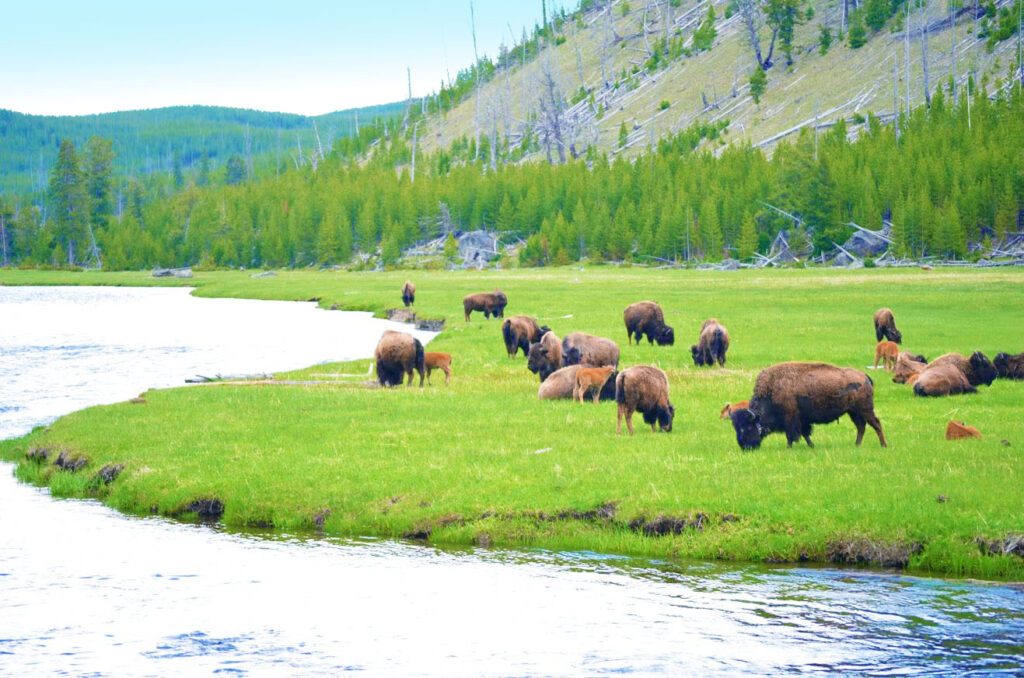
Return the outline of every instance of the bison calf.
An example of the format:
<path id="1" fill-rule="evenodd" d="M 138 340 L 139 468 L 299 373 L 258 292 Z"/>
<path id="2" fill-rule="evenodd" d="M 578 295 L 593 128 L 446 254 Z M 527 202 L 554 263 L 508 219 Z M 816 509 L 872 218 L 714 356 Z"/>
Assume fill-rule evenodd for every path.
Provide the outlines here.
<path id="1" fill-rule="evenodd" d="M 896 383 L 906 383 L 910 384 L 914 383 L 921 373 L 927 366 L 927 360 L 921 355 L 915 355 L 905 351 L 901 351 L 897 356 L 893 377 L 892 381 Z"/>
<path id="2" fill-rule="evenodd" d="M 769 367 L 759 373 L 748 409 L 734 410 L 730 415 L 741 449 L 756 449 L 768 434 L 778 431 L 785 431 L 788 448 L 803 436 L 808 446 L 813 446 L 810 437 L 813 424 L 831 423 L 847 413 L 857 428 L 856 446 L 861 444 L 867 423 L 876 431 L 882 447 L 887 445 L 881 425 L 873 410 L 873 383 L 865 373 L 851 368 L 841 368 L 830 364 L 807 362 L 786 362 Z"/>
<path id="3" fill-rule="evenodd" d="M 749 408 L 749 401 L 744 400 L 733 403 L 726 403 L 720 413 L 720 419 L 730 419 L 731 412 L 735 410 Z"/>
<path id="4" fill-rule="evenodd" d="M 880 341 L 885 338 L 900 345 L 902 338 L 900 331 L 896 328 L 892 311 L 887 308 L 881 308 L 874 313 L 874 323 L 876 335 L 876 341 Z"/>
<path id="5" fill-rule="evenodd" d="M 623 416 L 625 416 L 628 432 L 633 436 L 632 416 L 635 411 L 639 411 L 643 416 L 645 423 L 651 424 L 652 432 L 656 432 L 656 425 L 666 432 L 671 432 L 674 415 L 674 408 L 669 400 L 669 386 L 667 376 L 664 371 L 654 366 L 638 365 L 626 369 L 619 373 L 615 382 L 615 398 L 618 405 L 616 433 L 621 435 L 621 425 Z"/>
<path id="6" fill-rule="evenodd" d="M 982 436 L 978 429 L 963 422 L 948 421 L 945 436 L 946 440 L 952 440 L 974 438 L 980 439 Z"/>
<path id="7" fill-rule="evenodd" d="M 656 342 L 660 345 L 674 345 L 674 329 L 665 324 L 662 308 L 657 303 L 649 301 L 641 301 L 633 304 L 625 309 L 623 315 L 627 333 L 627 342 L 631 343 L 634 334 L 638 344 L 645 333 L 649 344 Z"/>
<path id="8" fill-rule="evenodd" d="M 408 375 L 408 385 L 412 385 L 413 371 L 419 372 L 421 388 L 424 380 L 424 351 L 421 342 L 411 335 L 393 330 L 388 330 L 383 333 L 375 351 L 376 368 L 379 382 L 383 386 L 396 386 L 402 383 L 403 374 Z"/>
<path id="9" fill-rule="evenodd" d="M 445 381 L 446 387 L 450 382 L 452 357 L 449 353 L 435 352 L 426 352 L 424 355 L 424 366 L 426 371 L 427 381 L 430 384 L 430 375 L 434 369 L 440 369 L 445 375 Z"/>
<path id="10" fill-rule="evenodd" d="M 888 371 L 894 371 L 899 352 L 899 346 L 893 341 L 883 340 L 876 343 L 874 368 L 878 368 L 879 361 L 882 361 L 884 369 Z"/>
<path id="11" fill-rule="evenodd" d="M 561 368 L 549 375 L 541 384 L 538 390 L 538 399 L 564 399 L 573 398 L 575 387 L 575 378 L 578 371 L 585 368 L 580 365 L 572 365 Z M 607 399 L 614 399 L 615 395 L 614 371 L 612 377 L 605 383 L 600 392 L 601 397 Z"/>
<path id="12" fill-rule="evenodd" d="M 578 397 L 580 403 L 582 404 L 585 396 L 589 392 L 591 388 L 595 389 L 593 399 L 595 403 L 599 402 L 600 392 L 615 370 L 614 365 L 595 368 L 584 367 L 576 372 L 575 381 L 574 398 Z"/>

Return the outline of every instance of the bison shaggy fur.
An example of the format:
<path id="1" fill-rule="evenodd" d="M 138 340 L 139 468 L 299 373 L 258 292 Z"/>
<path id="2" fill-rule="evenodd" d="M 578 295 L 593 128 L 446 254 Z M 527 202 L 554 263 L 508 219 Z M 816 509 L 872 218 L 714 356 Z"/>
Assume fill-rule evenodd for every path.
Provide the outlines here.
<path id="1" fill-rule="evenodd" d="M 419 373 L 421 387 L 423 387 L 425 363 L 424 351 L 421 342 L 411 335 L 393 330 L 388 330 L 383 333 L 375 351 L 376 368 L 379 382 L 383 386 L 396 386 L 402 383 L 403 375 L 408 375 L 408 384 L 411 385 L 414 371 Z"/>
<path id="2" fill-rule="evenodd" d="M 900 331 L 896 328 L 892 311 L 888 308 L 881 308 L 874 313 L 874 323 L 876 335 L 876 341 L 880 341 L 884 338 L 900 344 L 902 339 Z"/>
<path id="3" fill-rule="evenodd" d="M 514 357 L 521 348 L 524 356 L 528 356 L 530 343 L 538 341 L 549 329 L 538 325 L 536 320 L 532 317 L 520 315 L 506 319 L 502 325 L 502 333 L 506 349 L 509 357 Z"/>
<path id="4" fill-rule="evenodd" d="M 729 345 L 729 336 L 726 328 L 719 323 L 716 319 L 712 318 L 705 321 L 702 326 L 697 344 L 690 347 L 694 363 L 698 366 L 713 366 L 717 361 L 720 366 L 724 366 Z"/>
<path id="5" fill-rule="evenodd" d="M 415 286 L 412 282 L 407 280 L 403 285 L 401 291 L 403 303 L 407 307 L 411 306 L 414 302 L 415 298 Z"/>
<path id="6" fill-rule="evenodd" d="M 645 423 L 651 424 L 652 432 L 656 432 L 656 426 L 660 426 L 661 431 L 671 432 L 674 415 L 674 408 L 669 399 L 669 387 L 667 375 L 660 368 L 646 365 L 638 365 L 626 369 L 619 373 L 615 380 L 615 398 L 618 405 L 616 433 L 621 435 L 621 422 L 625 415 L 628 433 L 633 436 L 632 416 L 635 411 L 639 411 L 643 416 Z"/>
<path id="7" fill-rule="evenodd" d="M 933 363 L 919 374 L 913 385 L 915 395 L 935 397 L 977 392 L 975 387 L 971 385 L 967 377 L 955 365 L 946 363 L 942 364 Z"/>
<path id="8" fill-rule="evenodd" d="M 927 366 L 927 362 L 924 356 L 912 354 L 906 351 L 902 351 L 897 355 L 896 364 L 893 376 L 892 381 L 896 383 L 912 383 Z"/>
<path id="9" fill-rule="evenodd" d="M 562 346 L 561 341 L 554 332 L 549 332 L 543 334 L 539 342 L 531 344 L 528 353 L 528 369 L 532 372 L 538 374 L 542 383 L 550 374 L 563 367 Z"/>
<path id="10" fill-rule="evenodd" d="M 865 373 L 851 368 L 842 368 L 825 363 L 807 362 L 785 362 L 762 370 L 756 378 L 754 392 L 748 409 L 733 410 L 731 418 L 739 445 L 744 449 L 754 449 L 760 446 L 762 439 L 772 432 L 785 431 L 788 448 L 802 436 L 809 446 L 813 446 L 810 437 L 813 424 L 831 423 L 847 413 L 857 428 L 856 446 L 861 444 L 867 423 L 876 431 L 882 447 L 886 446 L 883 429 L 873 409 L 873 383 Z"/>
<path id="11" fill-rule="evenodd" d="M 465 321 L 469 322 L 471 312 L 475 311 L 484 312 L 485 318 L 489 318 L 493 315 L 496 318 L 503 317 L 504 309 L 507 305 L 507 297 L 500 289 L 493 292 L 489 293 L 481 293 L 471 294 L 464 297 L 463 301 Z"/>
<path id="12" fill-rule="evenodd" d="M 1024 379 L 1024 352 L 1014 355 L 1003 352 L 999 352 L 996 356 L 993 363 L 999 378 L 1015 379 L 1018 380 Z"/>
<path id="13" fill-rule="evenodd" d="M 580 332 L 569 333 L 563 340 L 562 347 L 563 365 L 581 364 L 596 367 L 608 365 L 617 367 L 619 360 L 619 348 L 615 342 L 609 339 Z"/>
<path id="14" fill-rule="evenodd" d="M 957 353 L 948 353 L 934 359 L 930 364 L 928 369 L 934 366 L 947 365 L 954 366 L 964 374 L 971 386 L 991 385 L 998 373 L 989 358 L 979 351 L 975 351 L 969 358 Z"/>
<path id="15" fill-rule="evenodd" d="M 541 384 L 538 391 L 538 399 L 571 399 L 576 385 L 576 373 L 585 366 L 580 365 L 570 365 L 552 372 Z M 600 392 L 600 397 L 609 400 L 615 397 L 615 373 L 605 383 Z"/>
<path id="16" fill-rule="evenodd" d="M 673 328 L 665 324 L 662 308 L 657 303 L 649 301 L 641 301 L 633 304 L 625 309 L 623 315 L 627 333 L 627 342 L 631 343 L 634 334 L 638 344 L 645 334 L 650 345 L 656 341 L 659 345 L 674 345 L 674 332 Z"/>

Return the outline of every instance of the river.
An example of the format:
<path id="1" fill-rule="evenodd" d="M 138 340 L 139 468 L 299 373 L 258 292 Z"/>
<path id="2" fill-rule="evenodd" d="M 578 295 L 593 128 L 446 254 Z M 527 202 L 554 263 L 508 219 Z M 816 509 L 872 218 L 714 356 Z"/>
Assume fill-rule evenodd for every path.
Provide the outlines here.
<path id="1" fill-rule="evenodd" d="M 845 673 L 917 675 L 1021 672 L 1024 668 L 1024 594 L 1018 588 L 870 571 L 642 561 L 595 554 L 473 549 L 452 552 L 392 541 L 328 539 L 276 534 L 242 534 L 161 519 L 124 516 L 94 501 L 51 499 L 46 490 L 18 484 L 8 464 L 0 464 L 0 674 L 97 676 L 238 675 L 333 675 L 353 670 L 372 675 L 493 676 L 663 675 Z M 381 330 L 392 325 L 365 315 L 320 311 L 311 304 L 197 299 L 180 289 L 0 288 L 0 437 L 15 436 L 76 408 L 128 398 L 150 387 L 176 385 L 194 374 L 265 372 L 370 355 Z"/>

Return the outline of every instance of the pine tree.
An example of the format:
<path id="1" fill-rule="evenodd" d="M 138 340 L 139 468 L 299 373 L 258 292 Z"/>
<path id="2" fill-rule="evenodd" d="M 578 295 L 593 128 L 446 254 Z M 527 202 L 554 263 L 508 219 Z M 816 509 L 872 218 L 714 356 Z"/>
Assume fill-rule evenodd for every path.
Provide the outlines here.
<path id="1" fill-rule="evenodd" d="M 750 93 L 756 104 L 759 104 L 761 98 L 767 90 L 767 76 L 765 72 L 760 66 L 756 66 L 749 79 Z"/>
<path id="2" fill-rule="evenodd" d="M 51 208 L 52 234 L 55 244 L 53 258 L 53 263 L 65 263 L 72 265 L 85 259 L 89 245 L 87 234 L 88 215 L 88 200 L 84 178 L 73 144 L 70 140 L 64 139 L 61 144 L 56 163 L 51 171 L 47 198 Z"/>
<path id="3" fill-rule="evenodd" d="M 744 260 L 751 258 L 757 250 L 758 242 L 755 221 L 753 215 L 748 212 L 743 219 L 740 235 L 739 248 L 739 259 Z"/>

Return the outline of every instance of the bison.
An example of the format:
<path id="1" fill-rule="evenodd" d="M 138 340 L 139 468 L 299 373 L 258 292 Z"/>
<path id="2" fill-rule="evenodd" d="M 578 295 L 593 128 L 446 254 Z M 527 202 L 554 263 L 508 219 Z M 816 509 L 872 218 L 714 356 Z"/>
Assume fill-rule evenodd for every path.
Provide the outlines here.
<path id="1" fill-rule="evenodd" d="M 600 392 L 608 381 L 615 370 L 614 366 L 605 366 L 603 367 L 582 367 L 576 372 L 575 379 L 574 397 L 578 397 L 580 403 L 582 404 L 585 396 L 591 389 L 595 389 L 593 399 L 595 403 L 599 402 Z"/>
<path id="2" fill-rule="evenodd" d="M 659 345 L 674 345 L 674 329 L 665 324 L 662 309 L 657 303 L 649 301 L 641 301 L 631 305 L 624 310 L 623 316 L 627 331 L 627 342 L 631 343 L 634 334 L 638 344 L 645 333 L 649 344 L 653 344 L 656 340 Z"/>
<path id="3" fill-rule="evenodd" d="M 726 328 L 719 323 L 716 319 L 712 318 L 705 321 L 701 328 L 698 343 L 690 347 L 695 366 L 713 366 L 717 360 L 719 366 L 724 366 L 729 345 L 729 336 Z"/>
<path id="4" fill-rule="evenodd" d="M 540 386 L 538 392 L 538 399 L 572 399 L 575 387 L 576 373 L 581 369 L 585 368 L 581 365 L 571 365 L 559 369 L 548 376 Z M 600 392 L 600 397 L 607 400 L 615 398 L 615 381 L 614 374 L 605 383 Z"/>
<path id="5" fill-rule="evenodd" d="M 407 307 L 411 306 L 414 302 L 415 298 L 415 286 L 412 282 L 407 280 L 403 285 L 401 291 L 403 303 Z"/>
<path id="6" fill-rule="evenodd" d="M 408 385 L 412 384 L 414 370 L 419 373 L 421 387 L 423 387 L 425 363 L 424 351 L 421 342 L 411 335 L 393 330 L 388 330 L 383 333 L 375 351 L 376 368 L 379 382 L 383 386 L 396 386 L 402 383 L 403 373 L 408 376 Z"/>
<path id="7" fill-rule="evenodd" d="M 569 333 L 563 340 L 562 347 L 563 365 L 581 364 L 596 367 L 611 365 L 617 367 L 619 360 L 619 348 L 615 342 L 609 339 L 580 332 Z"/>
<path id="8" fill-rule="evenodd" d="M 996 356 L 993 362 L 994 367 L 997 373 L 997 377 L 1018 380 L 1024 379 L 1024 352 L 1014 355 L 1003 352 L 999 352 Z"/>
<path id="9" fill-rule="evenodd" d="M 957 353 L 946 354 L 934 359 L 926 370 L 938 365 L 950 365 L 955 367 L 964 374 L 971 386 L 991 385 L 997 375 L 997 371 L 988 357 L 979 351 L 975 351 L 969 358 Z"/>
<path id="10" fill-rule="evenodd" d="M 503 317 L 504 308 L 507 306 L 507 297 L 501 290 L 496 290 L 491 293 L 480 293 L 467 295 L 463 300 L 465 321 L 469 323 L 471 311 L 479 311 L 484 313 L 485 318 L 489 318 L 493 315 L 496 319 Z"/>
<path id="11" fill-rule="evenodd" d="M 440 369 L 445 375 L 445 380 L 446 386 L 450 383 L 452 355 L 451 354 L 439 352 L 426 352 L 424 355 L 424 364 L 428 383 L 430 383 L 430 375 L 434 369 Z"/>
<path id="12" fill-rule="evenodd" d="M 548 376 L 563 366 L 562 346 L 561 341 L 554 332 L 548 331 L 543 334 L 539 342 L 531 344 L 528 353 L 528 369 L 532 372 L 538 374 L 542 383 Z"/>
<path id="13" fill-rule="evenodd" d="M 893 376 L 892 381 L 896 383 L 913 383 L 920 374 L 927 366 L 927 361 L 923 355 L 918 355 L 912 354 L 906 351 L 901 351 L 897 356 L 896 363 Z"/>
<path id="14" fill-rule="evenodd" d="M 949 421 L 946 428 L 945 437 L 946 440 L 954 440 L 974 438 L 979 439 L 983 437 L 976 427 L 969 425 L 964 422 Z"/>
<path id="15" fill-rule="evenodd" d="M 976 388 L 971 384 L 965 374 L 953 364 L 946 363 L 940 364 L 933 363 L 917 375 L 917 379 L 913 383 L 914 395 L 935 397 L 977 392 Z"/>
<path id="16" fill-rule="evenodd" d="M 874 313 L 874 323 L 876 335 L 876 341 L 880 341 L 884 338 L 900 344 L 902 337 L 900 331 L 896 328 L 892 311 L 887 308 L 881 308 Z"/>
<path id="17" fill-rule="evenodd" d="M 623 416 L 625 416 L 628 432 L 633 436 L 632 414 L 638 410 L 643 416 L 644 422 L 651 425 L 653 433 L 658 425 L 665 432 L 671 432 L 674 415 L 674 408 L 669 400 L 669 386 L 666 373 L 659 368 L 647 365 L 636 365 L 628 368 L 619 373 L 615 380 L 615 398 L 618 405 L 616 433 L 621 436 L 621 425 Z"/>
<path id="18" fill-rule="evenodd" d="M 742 449 L 754 449 L 759 447 L 764 437 L 775 431 L 785 431 L 788 448 L 802 436 L 809 447 L 813 446 L 810 437 L 813 425 L 833 422 L 847 413 L 857 428 L 856 446 L 861 444 L 867 423 L 876 431 L 882 447 L 887 446 L 881 424 L 873 410 L 873 382 L 865 373 L 851 368 L 841 368 L 830 364 L 813 362 L 785 362 L 762 370 L 757 377 L 749 408 L 732 411 L 731 418 L 736 434 L 737 441 Z"/>
<path id="19" fill-rule="evenodd" d="M 726 403 L 720 412 L 720 419 L 730 419 L 731 412 L 738 409 L 749 408 L 749 401 L 744 400 L 732 403 Z"/>
<path id="20" fill-rule="evenodd" d="M 507 319 L 502 323 L 502 333 L 507 352 L 510 357 L 514 357 L 521 348 L 524 356 L 528 356 L 529 347 L 531 343 L 539 340 L 550 328 L 539 326 L 534 318 L 520 315 Z"/>
<path id="21" fill-rule="evenodd" d="M 875 353 L 875 360 L 874 367 L 877 368 L 880 361 L 883 363 L 883 369 L 894 372 L 899 352 L 899 346 L 894 342 L 886 340 L 882 340 L 876 344 Z"/>

